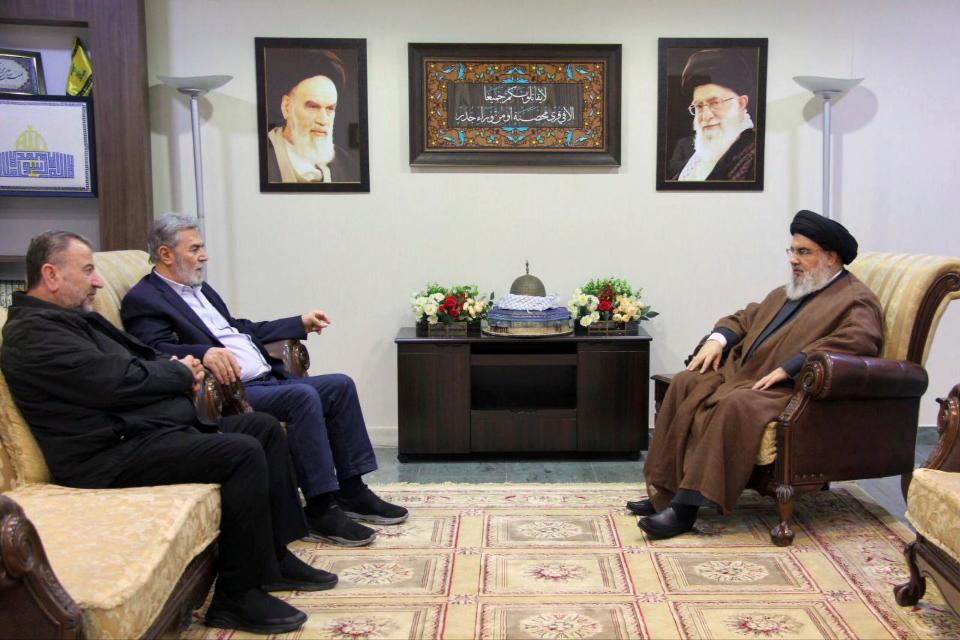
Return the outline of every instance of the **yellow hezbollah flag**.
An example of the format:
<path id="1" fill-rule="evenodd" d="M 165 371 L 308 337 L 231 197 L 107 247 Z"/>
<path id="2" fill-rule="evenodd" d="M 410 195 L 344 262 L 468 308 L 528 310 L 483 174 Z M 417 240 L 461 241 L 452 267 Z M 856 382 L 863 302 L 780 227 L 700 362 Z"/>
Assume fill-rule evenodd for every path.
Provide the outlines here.
<path id="1" fill-rule="evenodd" d="M 66 85 L 66 94 L 72 96 L 87 96 L 91 94 L 93 83 L 93 76 L 92 69 L 89 58 L 80 41 L 79 38 L 75 38 L 73 49 L 71 56 L 71 62 Z"/>

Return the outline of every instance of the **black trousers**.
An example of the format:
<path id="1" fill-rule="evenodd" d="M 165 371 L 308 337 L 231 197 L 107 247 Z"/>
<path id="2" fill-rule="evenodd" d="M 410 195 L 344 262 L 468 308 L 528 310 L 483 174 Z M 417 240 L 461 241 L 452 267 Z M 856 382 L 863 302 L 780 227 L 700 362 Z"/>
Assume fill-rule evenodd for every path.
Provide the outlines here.
<path id="1" fill-rule="evenodd" d="M 277 420 L 263 412 L 224 417 L 220 425 L 224 433 L 202 433 L 192 428 L 157 434 L 134 451 L 111 486 L 122 487 L 194 483 L 219 483 L 221 487 L 222 516 L 219 543 L 219 569 L 218 590 L 239 591 L 271 582 L 279 576 L 277 561 L 288 543 L 308 534 L 299 499 L 287 442 Z"/>

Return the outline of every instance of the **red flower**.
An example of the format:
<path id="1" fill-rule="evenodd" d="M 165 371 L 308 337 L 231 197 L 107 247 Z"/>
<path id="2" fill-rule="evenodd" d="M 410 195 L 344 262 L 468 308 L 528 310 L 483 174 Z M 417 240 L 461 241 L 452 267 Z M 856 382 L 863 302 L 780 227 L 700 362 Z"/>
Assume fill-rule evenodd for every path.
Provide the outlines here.
<path id="1" fill-rule="evenodd" d="M 599 303 L 597 309 L 601 312 L 608 312 L 612 310 L 612 305 L 609 299 L 602 299 Z"/>

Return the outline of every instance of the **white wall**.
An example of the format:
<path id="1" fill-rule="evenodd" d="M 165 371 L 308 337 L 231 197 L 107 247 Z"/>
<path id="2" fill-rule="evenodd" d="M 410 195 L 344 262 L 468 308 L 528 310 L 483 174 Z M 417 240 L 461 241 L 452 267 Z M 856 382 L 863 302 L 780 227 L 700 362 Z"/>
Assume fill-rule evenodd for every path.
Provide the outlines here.
<path id="1" fill-rule="evenodd" d="M 960 253 L 951 231 L 957 213 L 950 183 L 958 174 L 955 80 L 960 41 L 955 34 L 960 5 L 950 0 L 910 3 L 877 0 L 798 2 L 606 2 L 489 0 L 482 5 L 422 0 L 405 2 L 150 0 L 147 18 L 155 210 L 194 212 L 189 115 L 186 101 L 156 81 L 156 75 L 232 74 L 235 80 L 202 101 L 210 279 L 239 315 L 259 319 L 300 312 L 317 304 L 333 315 L 335 326 L 308 341 L 315 372 L 345 371 L 357 380 L 368 424 L 381 438 L 393 432 L 397 421 L 395 334 L 398 327 L 413 324 L 406 299 L 427 280 L 476 283 L 483 289 L 504 293 L 527 259 L 550 291 L 565 295 L 592 276 L 617 275 L 645 288 L 645 299 L 663 314 L 645 326 L 653 338 L 651 370 L 671 372 L 715 319 L 766 293 L 787 277 L 783 254 L 790 217 L 800 208 L 820 209 L 821 134 L 818 102 L 791 81 L 794 74 L 867 78 L 835 106 L 835 215 L 854 232 L 865 250 L 954 254 Z M 408 42 L 623 43 L 623 164 L 619 169 L 412 169 L 408 163 Z M 260 194 L 258 179 L 254 37 L 358 37 L 367 38 L 371 188 L 370 194 Z M 657 37 L 769 37 L 765 191 L 761 193 L 659 193 L 655 191 Z M 960 342 L 960 304 L 945 314 L 930 358 L 931 390 L 923 405 L 921 424 L 935 423 L 934 394 L 943 395 L 960 377 L 955 351 Z"/>

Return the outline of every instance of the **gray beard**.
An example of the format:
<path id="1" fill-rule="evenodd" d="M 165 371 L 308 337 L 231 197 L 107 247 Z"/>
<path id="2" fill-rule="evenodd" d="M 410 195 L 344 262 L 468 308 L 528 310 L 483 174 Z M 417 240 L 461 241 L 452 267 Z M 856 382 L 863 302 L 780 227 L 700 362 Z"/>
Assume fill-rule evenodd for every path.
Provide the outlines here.
<path id="1" fill-rule="evenodd" d="M 788 281 L 785 291 L 786 295 L 789 300 L 797 300 L 823 288 L 829 283 L 834 274 L 830 272 L 828 267 L 822 263 L 811 270 L 807 271 L 798 281 L 793 277 Z"/>
<path id="2" fill-rule="evenodd" d="M 198 273 L 190 270 L 185 266 L 177 255 L 175 258 L 175 270 L 178 280 L 183 284 L 187 286 L 197 286 L 202 284 L 205 267 Z"/>

